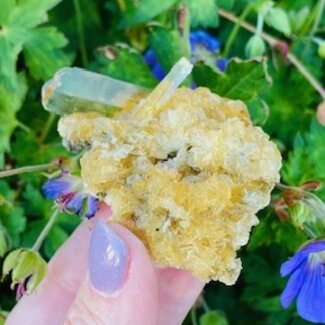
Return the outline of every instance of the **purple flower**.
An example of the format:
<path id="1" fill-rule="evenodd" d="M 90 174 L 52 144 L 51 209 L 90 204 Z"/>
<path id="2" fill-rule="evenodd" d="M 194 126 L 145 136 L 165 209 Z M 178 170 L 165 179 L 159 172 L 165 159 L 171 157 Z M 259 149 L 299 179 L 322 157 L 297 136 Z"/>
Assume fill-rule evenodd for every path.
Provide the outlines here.
<path id="1" fill-rule="evenodd" d="M 281 265 L 281 273 L 282 277 L 291 276 L 286 287 L 281 296 L 281 302 L 284 308 L 288 308 L 292 301 L 296 299 L 297 310 L 299 315 L 303 318 L 311 322 L 320 323 L 325 323 L 325 240 L 321 240 L 309 243 L 301 249 L 290 259 Z"/>
<path id="2" fill-rule="evenodd" d="M 98 199 L 90 194 L 85 190 L 84 185 L 81 178 L 73 175 L 67 170 L 63 170 L 60 176 L 49 180 L 43 185 L 42 190 L 45 196 L 49 199 L 54 199 L 61 210 L 62 211 L 78 214 L 80 217 L 84 217 L 89 218 L 93 217 L 98 209 Z"/>
<path id="3" fill-rule="evenodd" d="M 223 58 L 224 59 L 217 59 L 216 56 L 220 47 L 220 41 L 216 38 L 203 30 L 198 30 L 190 33 L 189 39 L 191 48 L 191 62 L 194 63 L 199 61 L 203 61 L 209 64 L 216 66 L 219 70 L 223 72 L 226 68 L 228 60 Z M 153 51 L 150 48 L 144 55 L 145 62 L 148 64 L 154 76 L 159 80 L 161 80 L 165 77 L 166 73 L 158 61 Z"/>

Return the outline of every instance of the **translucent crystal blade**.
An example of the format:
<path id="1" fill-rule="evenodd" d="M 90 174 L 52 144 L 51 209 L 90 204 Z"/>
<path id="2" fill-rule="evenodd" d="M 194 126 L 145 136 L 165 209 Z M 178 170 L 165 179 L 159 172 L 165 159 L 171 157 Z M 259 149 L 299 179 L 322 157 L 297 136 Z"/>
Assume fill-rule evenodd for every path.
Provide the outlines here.
<path id="1" fill-rule="evenodd" d="M 141 102 L 134 112 L 135 118 L 143 120 L 150 120 L 150 118 L 161 105 L 163 105 L 185 79 L 191 73 L 193 66 L 187 59 L 183 57 L 174 65 L 170 71 L 165 77 L 151 93 L 147 96 L 145 100 Z"/>
<path id="2" fill-rule="evenodd" d="M 44 84 L 42 91 L 42 103 L 45 109 L 55 114 L 62 115 L 72 114 L 74 112 L 98 112 L 109 115 L 120 109 L 137 103 L 139 99 L 144 97 L 148 94 L 149 90 L 129 83 L 78 68 L 63 68 L 57 72 L 53 78 Z"/>

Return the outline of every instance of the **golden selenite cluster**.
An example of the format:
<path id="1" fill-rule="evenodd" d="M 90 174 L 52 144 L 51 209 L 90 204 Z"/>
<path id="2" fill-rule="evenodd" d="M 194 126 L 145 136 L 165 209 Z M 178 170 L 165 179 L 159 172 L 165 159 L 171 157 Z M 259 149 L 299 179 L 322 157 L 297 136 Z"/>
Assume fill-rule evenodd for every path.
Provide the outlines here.
<path id="1" fill-rule="evenodd" d="M 242 102 L 222 98 L 205 88 L 190 89 L 181 87 L 160 105 L 151 104 L 144 99 L 141 108 L 123 110 L 111 119 L 99 113 L 76 113 L 60 118 L 59 132 L 67 145 L 74 147 L 86 146 L 89 150 L 81 158 L 81 172 L 83 180 L 91 193 L 104 195 L 104 201 L 112 207 L 113 214 L 109 219 L 125 226 L 138 236 L 146 246 L 155 264 L 161 266 L 187 269 L 204 281 L 219 280 L 229 285 L 235 282 L 241 270 L 241 261 L 236 256 L 236 251 L 247 243 L 252 226 L 259 222 L 255 214 L 269 203 L 271 190 L 279 179 L 281 156 L 276 146 L 260 128 L 252 125 L 246 107 Z M 150 113 L 147 120 L 142 112 Z"/>

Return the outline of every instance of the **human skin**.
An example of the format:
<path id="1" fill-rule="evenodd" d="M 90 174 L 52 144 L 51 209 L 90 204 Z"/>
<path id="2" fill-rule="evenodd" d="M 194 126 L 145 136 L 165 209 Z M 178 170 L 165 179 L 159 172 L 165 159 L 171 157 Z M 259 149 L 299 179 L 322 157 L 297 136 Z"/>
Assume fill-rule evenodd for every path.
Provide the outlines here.
<path id="1" fill-rule="evenodd" d="M 129 231 L 117 224 L 108 223 L 108 227 L 116 233 L 126 244 L 129 251 L 129 266 L 126 280 L 121 289 L 113 295 L 107 296 L 102 295 L 95 290 L 89 281 L 88 260 L 88 252 L 92 229 L 98 218 L 106 218 L 110 212 L 108 207 L 102 206 L 99 212 L 91 221 L 83 222 L 76 230 L 69 239 L 58 251 L 49 263 L 47 275 L 34 294 L 24 296 L 18 303 L 8 317 L 6 324 L 11 325 L 25 324 L 44 325 L 66 324 L 81 325 L 85 324 L 104 325 L 122 325 L 126 324 L 141 325 L 179 325 L 182 321 L 202 290 L 204 283 L 196 278 L 186 271 L 169 268 L 161 269 L 154 267 L 151 262 L 146 249 L 140 240 Z"/>

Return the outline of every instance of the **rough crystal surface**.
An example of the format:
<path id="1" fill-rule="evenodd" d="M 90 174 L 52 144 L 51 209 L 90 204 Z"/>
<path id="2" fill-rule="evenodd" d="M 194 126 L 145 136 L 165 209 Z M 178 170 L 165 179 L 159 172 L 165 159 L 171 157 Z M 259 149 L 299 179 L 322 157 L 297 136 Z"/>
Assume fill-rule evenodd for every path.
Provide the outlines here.
<path id="1" fill-rule="evenodd" d="M 101 193 L 105 195 L 105 201 L 112 206 L 113 213 L 112 220 L 124 225 L 141 238 L 156 264 L 160 266 L 169 266 L 187 269 L 203 280 L 219 280 L 229 285 L 235 282 L 241 270 L 241 261 L 236 256 L 236 251 L 248 241 L 251 227 L 259 222 L 255 213 L 269 203 L 271 190 L 279 178 L 279 170 L 281 166 L 281 157 L 278 150 L 261 128 L 253 126 L 249 118 L 246 107 L 242 102 L 222 98 L 203 88 L 196 89 L 180 88 L 160 107 L 156 109 L 149 123 L 142 124 L 127 110 L 111 119 L 97 113 L 77 113 L 61 118 L 59 125 L 59 131 L 65 142 L 71 147 L 87 146 L 88 150 L 81 159 L 82 176 L 89 190 L 94 194 Z"/>

